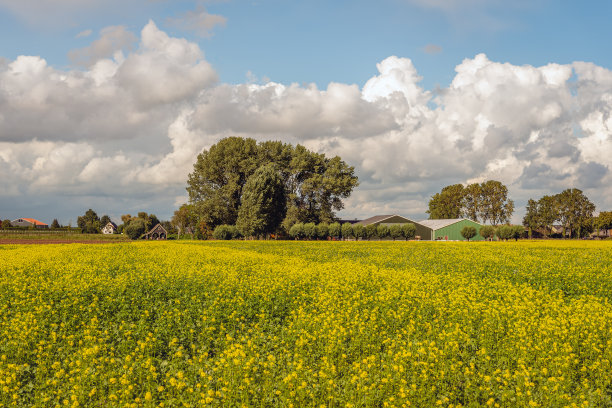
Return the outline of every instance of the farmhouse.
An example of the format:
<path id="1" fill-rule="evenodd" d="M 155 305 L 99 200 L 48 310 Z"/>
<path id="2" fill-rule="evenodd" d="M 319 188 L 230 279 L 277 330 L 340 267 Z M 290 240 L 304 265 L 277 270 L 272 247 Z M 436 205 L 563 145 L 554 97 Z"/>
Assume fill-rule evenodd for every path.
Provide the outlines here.
<path id="1" fill-rule="evenodd" d="M 48 225 L 35 219 L 31 218 L 18 218 L 18 219 L 11 221 L 11 226 L 16 227 L 33 227 L 37 228 L 42 229 L 48 228 Z"/>
<path id="2" fill-rule="evenodd" d="M 476 240 L 476 241 L 485 239 L 480 235 L 479 231 L 482 226 L 483 225 L 468 219 L 436 219 L 432 220 L 424 220 L 419 223 L 430 229 L 430 236 L 422 239 L 433 240 L 466 240 L 461 234 L 462 229 L 467 226 L 471 226 L 475 228 L 478 234 L 470 240 Z"/>
<path id="3" fill-rule="evenodd" d="M 377 215 L 361 221 L 354 224 L 366 226 L 372 224 L 377 226 L 382 224 L 383 225 L 391 226 L 393 225 L 411 223 L 415 225 L 416 229 L 416 237 L 420 237 L 420 239 L 424 239 L 428 240 L 431 235 L 431 228 L 424 226 L 421 222 L 416 222 L 405 217 L 397 215 Z"/>
<path id="4" fill-rule="evenodd" d="M 142 238 L 148 240 L 165 240 L 167 237 L 167 232 L 163 227 L 161 224 L 157 224 L 147 233 L 143 234 Z"/>
<path id="5" fill-rule="evenodd" d="M 117 225 L 111 221 L 110 220 L 101 230 L 101 232 L 104 234 L 114 234 L 117 230 Z"/>

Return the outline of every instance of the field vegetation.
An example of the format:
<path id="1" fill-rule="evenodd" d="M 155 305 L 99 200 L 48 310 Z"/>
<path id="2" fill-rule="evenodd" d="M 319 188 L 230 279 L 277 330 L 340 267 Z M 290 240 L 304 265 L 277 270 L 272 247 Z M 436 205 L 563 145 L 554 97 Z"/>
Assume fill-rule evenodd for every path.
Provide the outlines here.
<path id="1" fill-rule="evenodd" d="M 282 242 L 260 241 L 183 242 L 178 241 L 86 245 L 0 245 L 0 406 L 78 407 L 162 407 L 231 406 L 330 407 L 475 406 L 523 407 L 608 406 L 612 405 L 612 304 L 612 245 L 607 242 L 493 242 L 471 243 L 402 242 Z"/>

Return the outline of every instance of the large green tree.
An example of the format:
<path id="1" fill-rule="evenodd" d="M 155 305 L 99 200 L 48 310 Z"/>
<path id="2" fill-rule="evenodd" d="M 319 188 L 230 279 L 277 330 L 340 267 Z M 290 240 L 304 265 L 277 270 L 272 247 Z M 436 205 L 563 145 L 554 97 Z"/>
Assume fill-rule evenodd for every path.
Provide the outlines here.
<path id="1" fill-rule="evenodd" d="M 462 184 L 454 184 L 443 188 L 440 193 L 437 193 L 432 196 L 429 202 L 429 208 L 427 211 L 430 219 L 452 219 L 461 218 L 463 215 L 464 205 L 465 189 Z"/>
<path id="2" fill-rule="evenodd" d="M 509 222 L 510 219 L 514 211 L 514 204 L 513 200 L 508 199 L 508 188 L 499 181 L 489 180 L 480 184 L 481 195 L 480 193 L 481 201 L 479 211 L 479 216 L 483 223 L 490 222 L 493 226 L 500 224 Z"/>
<path id="3" fill-rule="evenodd" d="M 537 200 L 537 218 L 539 226 L 546 233 L 547 237 L 552 231 L 553 224 L 559 219 L 559 204 L 555 196 L 546 195 Z"/>
<path id="4" fill-rule="evenodd" d="M 258 143 L 251 138 L 230 137 L 221 140 L 200 154 L 189 177 L 187 190 L 189 194 L 190 203 L 194 205 L 199 216 L 212 226 L 223 224 L 235 224 L 243 199 L 243 190 L 248 179 L 263 165 L 274 164 L 283 182 L 287 209 L 282 225 L 288 231 L 295 222 L 331 222 L 335 220 L 335 211 L 343 209 L 343 199 L 349 197 L 353 189 L 358 183 L 353 167 L 349 166 L 338 157 L 328 158 L 323 154 L 313 152 L 300 145 L 294 146 L 273 141 Z"/>
<path id="5" fill-rule="evenodd" d="M 237 228 L 245 237 L 258 236 L 275 232 L 279 227 L 284 218 L 286 211 L 285 187 L 281 177 L 273 164 L 269 164 L 261 167 L 254 172 L 248 179 L 244 186 L 236 224 Z"/>
<path id="6" fill-rule="evenodd" d="M 175 211 L 173 216 L 170 222 L 176 229 L 178 233 L 178 238 L 182 234 L 189 233 L 193 233 L 197 227 L 198 221 L 198 217 L 195 211 L 194 205 L 187 204 L 183 204 L 179 209 Z"/>
<path id="7" fill-rule="evenodd" d="M 434 195 L 429 202 L 429 208 L 427 212 L 430 219 L 449 219 L 466 217 L 475 221 L 489 222 L 494 225 L 509 221 L 514 211 L 514 202 L 508 198 L 508 188 L 499 181 L 489 180 L 482 183 L 477 183 L 469 184 L 466 188 L 461 184 L 456 184 L 444 187 L 441 192 Z"/>
<path id="8" fill-rule="evenodd" d="M 523 219 L 523 224 L 528 230 L 528 235 L 531 240 L 533 231 L 539 229 L 541 225 L 539 216 L 538 211 L 539 210 L 538 206 L 538 202 L 532 199 L 529 199 L 526 207 L 526 211 L 525 215 Z"/>
<path id="9" fill-rule="evenodd" d="M 88 209 L 83 216 L 79 216 L 77 219 L 77 224 L 80 229 L 82 233 L 100 233 L 100 219 L 96 212 L 92 209 Z"/>
<path id="10" fill-rule="evenodd" d="M 602 230 L 608 230 L 612 229 L 612 211 L 601 211 L 598 216 L 593 218 L 593 226 L 596 231 L 598 236 Z"/>
<path id="11" fill-rule="evenodd" d="M 481 185 L 478 183 L 468 184 L 464 191 L 463 207 L 463 216 L 477 222 L 479 214 L 481 210 L 482 202 L 482 192 Z"/>
<path id="12" fill-rule="evenodd" d="M 577 237 L 581 237 L 588 229 L 592 225 L 591 221 L 595 210 L 595 205 L 585 196 L 581 190 L 575 188 L 571 188 L 565 190 L 555 196 L 557 200 L 559 208 L 559 220 L 564 228 L 564 237 L 565 235 L 565 230 L 569 230 L 569 236 L 573 237 L 575 232 Z"/>

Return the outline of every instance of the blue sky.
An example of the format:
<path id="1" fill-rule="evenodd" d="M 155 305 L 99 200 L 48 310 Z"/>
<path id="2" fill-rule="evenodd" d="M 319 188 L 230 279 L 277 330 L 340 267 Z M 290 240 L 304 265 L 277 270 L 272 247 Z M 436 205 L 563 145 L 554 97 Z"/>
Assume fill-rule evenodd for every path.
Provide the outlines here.
<path id="1" fill-rule="evenodd" d="M 340 215 L 359 217 L 392 212 L 423 218 L 428 198 L 447 184 L 496 178 L 505 181 L 517 203 L 516 222 L 520 221 L 526 200 L 572 187 L 584 188 L 601 210 L 612 207 L 610 195 L 603 187 L 610 179 L 612 72 L 612 27 L 609 23 L 612 3 L 603 1 L 491 0 L 272 1 L 56 0 L 0 1 L 0 146 L 0 163 L 6 194 L 0 198 L 0 217 L 38 217 L 47 222 L 56 217 L 67 223 L 90 207 L 117 218 L 124 213 L 146 210 L 167 219 L 185 198 L 184 181 L 197 152 L 228 135 L 283 140 L 342 157 L 355 167 L 362 183 Z M 161 169 L 172 169 L 167 177 L 150 177 Z M 395 155 L 402 163 L 389 167 L 386 162 Z M 420 157 L 426 152 L 433 154 L 426 161 Z M 460 162 L 463 154 L 473 163 Z M 69 159 L 80 152 L 80 160 Z"/>
<path id="2" fill-rule="evenodd" d="M 483 52 L 496 61 L 539 66 L 552 62 L 561 63 L 588 61 L 609 68 L 612 64 L 612 33 L 609 17 L 612 12 L 612 3 L 605 1 L 536 0 L 511 2 L 491 1 L 433 1 L 439 6 L 425 6 L 426 1 L 395 0 L 367 1 L 291 1 L 275 0 L 209 2 L 156 0 L 135 2 L 134 6 L 86 7 L 61 14 L 66 17 L 46 22 L 43 17 L 28 17 L 0 8 L 0 49 L 3 57 L 13 59 L 20 55 L 40 55 L 56 67 L 69 67 L 68 51 L 87 45 L 106 26 L 123 25 L 136 33 L 151 19 L 170 34 L 198 42 L 224 82 L 239 83 L 247 81 L 247 72 L 282 83 L 316 83 L 323 88 L 331 81 L 363 85 L 376 72 L 375 64 L 390 55 L 409 57 L 423 75 L 423 87 L 447 86 L 454 76 L 454 67 L 464 59 Z M 211 38 L 203 38 L 192 32 L 168 24 L 168 19 L 199 7 L 228 19 L 225 25 L 211 29 Z M 428 45 L 440 47 L 435 53 L 425 52 Z M 87 30 L 93 30 L 90 36 L 74 37 Z"/>

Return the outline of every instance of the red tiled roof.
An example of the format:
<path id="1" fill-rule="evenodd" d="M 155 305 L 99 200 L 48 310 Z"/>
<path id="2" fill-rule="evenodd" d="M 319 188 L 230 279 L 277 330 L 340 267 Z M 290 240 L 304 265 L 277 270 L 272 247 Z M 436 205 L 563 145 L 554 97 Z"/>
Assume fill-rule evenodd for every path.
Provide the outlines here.
<path id="1" fill-rule="evenodd" d="M 31 218 L 20 218 L 31 223 L 35 225 L 46 226 L 48 226 L 48 224 L 46 224 L 35 219 Z"/>

